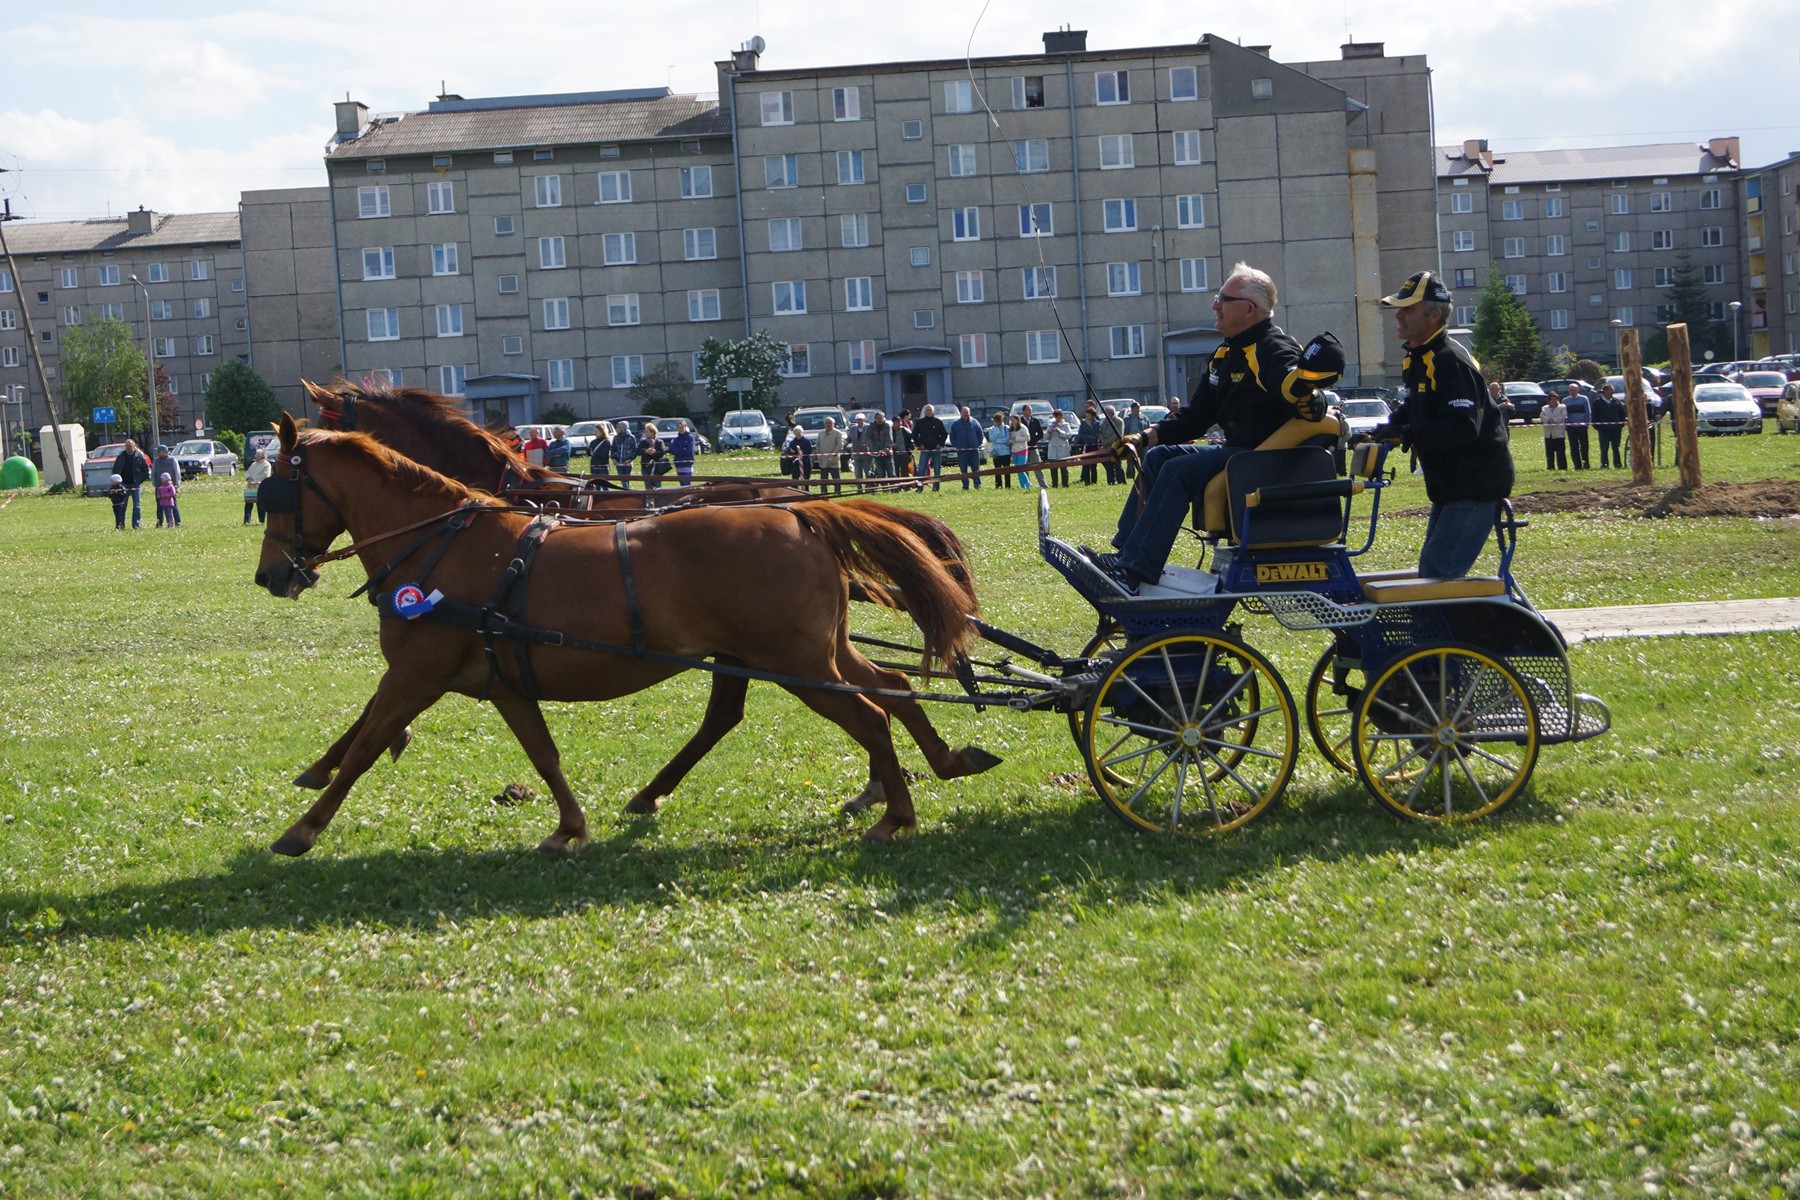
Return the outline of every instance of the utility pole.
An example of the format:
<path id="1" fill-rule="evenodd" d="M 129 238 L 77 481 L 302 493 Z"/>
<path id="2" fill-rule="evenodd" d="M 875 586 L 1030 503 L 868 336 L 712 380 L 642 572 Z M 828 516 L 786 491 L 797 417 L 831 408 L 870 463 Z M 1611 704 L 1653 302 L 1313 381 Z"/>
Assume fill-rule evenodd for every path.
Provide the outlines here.
<path id="1" fill-rule="evenodd" d="M 62 423 L 43 363 L 40 346 L 31 316 L 31 304 L 25 299 L 23 282 L 5 237 L 5 224 L 18 218 L 12 215 L 9 198 L 4 201 L 4 211 L 0 213 L 0 254 L 3 254 L 20 300 L 25 329 L 37 375 L 45 396 L 53 431 L 53 439 L 65 480 L 72 487 L 79 489 L 83 482 L 71 469 L 66 448 L 61 436 Z M 0 167 L 0 174 L 7 169 Z"/>

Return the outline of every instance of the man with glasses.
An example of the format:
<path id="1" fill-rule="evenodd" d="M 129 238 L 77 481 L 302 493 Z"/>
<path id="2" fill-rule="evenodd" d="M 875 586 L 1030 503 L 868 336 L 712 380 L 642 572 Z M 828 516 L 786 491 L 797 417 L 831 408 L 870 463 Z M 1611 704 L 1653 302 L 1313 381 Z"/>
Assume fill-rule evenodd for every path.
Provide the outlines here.
<path id="1" fill-rule="evenodd" d="M 1345 365 L 1336 341 L 1318 351 L 1303 347 L 1271 321 L 1278 293 L 1269 275 L 1241 262 L 1234 267 L 1213 300 L 1216 328 L 1222 337 L 1188 403 L 1145 432 L 1119 439 L 1126 454 L 1143 447 L 1142 476 L 1126 501 L 1113 542 L 1120 553 L 1101 564 L 1128 595 L 1161 579 L 1170 551 L 1194 503 L 1231 456 L 1259 445 L 1291 418 L 1321 419 L 1323 406 L 1313 394 L 1335 382 Z M 1224 432 L 1223 444 L 1208 444 L 1205 437 L 1215 424 Z"/>

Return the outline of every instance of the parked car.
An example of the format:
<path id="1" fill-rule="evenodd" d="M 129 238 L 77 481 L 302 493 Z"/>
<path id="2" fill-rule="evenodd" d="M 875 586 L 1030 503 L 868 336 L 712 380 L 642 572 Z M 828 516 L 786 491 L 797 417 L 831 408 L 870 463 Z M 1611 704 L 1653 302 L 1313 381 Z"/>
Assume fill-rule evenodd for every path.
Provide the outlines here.
<path id="1" fill-rule="evenodd" d="M 832 418 L 838 430 L 847 430 L 849 423 L 848 414 L 839 406 L 813 406 L 794 409 L 790 416 L 790 425 L 799 425 L 810 439 L 814 439 L 823 427 L 823 423 L 826 417 Z M 785 445 L 786 434 L 782 437 Z"/>
<path id="2" fill-rule="evenodd" d="M 522 424 L 514 428 L 521 444 L 531 440 L 535 437 L 542 437 L 546 442 L 554 438 L 554 431 L 558 426 L 548 423 Z"/>
<path id="3" fill-rule="evenodd" d="M 1784 388 L 1776 409 L 1776 418 L 1778 433 L 1796 432 L 1800 434 L 1800 381 L 1792 381 Z"/>
<path id="4" fill-rule="evenodd" d="M 1749 370 L 1738 375 L 1734 381 L 1749 392 L 1752 397 L 1758 401 L 1764 416 L 1773 416 L 1778 402 L 1789 381 L 1785 372 L 1776 370 Z"/>
<path id="5" fill-rule="evenodd" d="M 257 450 L 263 450 L 267 459 L 272 463 L 279 450 L 279 433 L 274 430 L 258 430 L 245 435 L 245 461 L 253 460 Z"/>
<path id="6" fill-rule="evenodd" d="M 109 443 L 92 448 L 81 466 L 84 495 L 90 496 L 102 494 L 108 489 L 114 461 L 126 446 L 123 442 Z"/>
<path id="7" fill-rule="evenodd" d="M 1538 418 L 1546 399 L 1545 389 L 1537 383 L 1524 381 L 1502 383 L 1503 400 L 1509 409 L 1509 416 L 1529 424 Z"/>
<path id="8" fill-rule="evenodd" d="M 1763 416 L 1761 407 L 1745 388 L 1734 382 L 1710 382 L 1695 386 L 1696 431 L 1701 434 L 1760 434 L 1763 430 Z"/>
<path id="9" fill-rule="evenodd" d="M 742 410 L 725 413 L 721 424 L 718 443 L 721 450 L 740 448 L 771 448 L 773 444 L 773 431 L 765 415 L 759 410 Z"/>
<path id="10" fill-rule="evenodd" d="M 696 439 L 697 454 L 712 453 L 712 444 L 699 429 L 692 417 L 653 416 L 646 414 L 634 414 L 610 419 L 616 424 L 627 424 L 634 435 L 641 438 L 643 427 L 646 423 L 654 423 L 661 438 L 665 440 L 674 437 L 678 421 L 685 420 Z"/>
<path id="11" fill-rule="evenodd" d="M 1392 390 L 1385 387 L 1362 385 L 1356 386 L 1340 386 L 1333 389 L 1340 401 L 1355 400 L 1379 400 L 1391 403 L 1393 396 Z"/>
<path id="12" fill-rule="evenodd" d="M 1583 394 L 1591 398 L 1598 394 L 1598 389 L 1593 385 L 1581 380 L 1568 378 L 1539 381 L 1539 385 L 1545 392 L 1554 391 L 1566 397 L 1569 385 L 1573 384 L 1577 385 Z"/>
<path id="13" fill-rule="evenodd" d="M 1048 401 L 1039 399 L 1028 399 L 1014 402 L 1009 411 L 1009 415 L 1019 415 L 1023 421 L 1028 410 L 1036 414 L 1039 420 L 1047 423 L 1051 419 L 1055 406 Z"/>
<path id="14" fill-rule="evenodd" d="M 1650 379 L 1646 378 L 1644 384 L 1648 419 L 1653 421 L 1661 414 L 1663 402 L 1661 396 Z M 1622 375 L 1610 375 L 1604 378 L 1604 383 L 1612 387 L 1617 398 L 1622 402 L 1626 400 L 1628 393 L 1626 378 Z"/>
<path id="15" fill-rule="evenodd" d="M 616 432 L 612 422 L 604 420 L 587 420 L 574 423 L 567 427 L 566 435 L 571 445 L 571 453 L 575 456 L 591 456 L 595 440 L 609 442 Z"/>
<path id="16" fill-rule="evenodd" d="M 237 454 L 229 449 L 224 443 L 208 439 L 189 439 L 178 444 L 173 448 L 172 455 L 179 464 L 184 480 L 204 474 L 208 475 L 221 474 L 229 476 L 236 474 L 239 460 Z"/>
<path id="17" fill-rule="evenodd" d="M 1369 433 L 1386 420 L 1392 413 L 1386 401 L 1378 398 L 1356 399 L 1343 399 L 1340 394 L 1338 410 L 1341 423 L 1347 436 L 1353 437 Z"/>

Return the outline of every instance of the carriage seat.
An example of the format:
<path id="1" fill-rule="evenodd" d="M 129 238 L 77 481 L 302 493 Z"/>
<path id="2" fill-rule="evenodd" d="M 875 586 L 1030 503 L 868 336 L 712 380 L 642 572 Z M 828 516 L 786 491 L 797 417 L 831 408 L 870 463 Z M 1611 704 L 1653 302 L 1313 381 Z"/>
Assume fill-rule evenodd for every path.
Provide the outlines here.
<path id="1" fill-rule="evenodd" d="M 1297 446 L 1292 448 L 1248 451 L 1230 458 L 1222 475 L 1229 504 L 1231 538 L 1243 549 L 1277 549 L 1326 545 L 1340 540 L 1344 522 L 1343 498 L 1358 481 L 1338 478 L 1330 451 L 1318 446 Z"/>
<path id="2" fill-rule="evenodd" d="M 1416 572 L 1407 577 L 1391 578 L 1361 577 L 1365 597 L 1375 604 L 1399 604 L 1428 601 L 1498 596 L 1505 593 L 1505 583 L 1501 578 L 1477 576 L 1454 578 L 1417 577 Z"/>
<path id="3" fill-rule="evenodd" d="M 1258 452 L 1280 450 L 1305 446 L 1333 446 L 1340 439 L 1342 427 L 1336 417 L 1329 415 L 1320 421 L 1310 422 L 1295 418 L 1288 420 L 1254 449 Z M 1232 519 L 1236 509 L 1228 504 L 1227 477 L 1223 471 L 1210 481 L 1197 508 L 1196 521 L 1201 531 L 1221 536 L 1231 533 L 1234 527 Z"/>

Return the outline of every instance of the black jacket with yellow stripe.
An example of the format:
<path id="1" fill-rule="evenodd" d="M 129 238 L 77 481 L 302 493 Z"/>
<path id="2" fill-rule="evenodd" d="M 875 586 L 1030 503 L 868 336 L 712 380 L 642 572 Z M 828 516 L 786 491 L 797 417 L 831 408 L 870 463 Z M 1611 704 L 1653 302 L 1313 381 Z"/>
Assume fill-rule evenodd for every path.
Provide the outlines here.
<path id="1" fill-rule="evenodd" d="M 1188 404 L 1156 425 L 1156 442 L 1164 445 L 1201 439 L 1215 423 L 1220 426 L 1229 445 L 1255 447 L 1298 412 L 1298 406 L 1311 394 L 1312 384 L 1300 378 L 1301 347 L 1296 341 L 1267 319 L 1228 339 L 1216 348 Z"/>
<path id="2" fill-rule="evenodd" d="M 1505 416 L 1488 392 L 1484 379 L 1467 350 L 1441 330 L 1421 347 L 1408 347 L 1403 366 L 1400 402 L 1390 420 L 1371 432 L 1375 438 L 1396 437 L 1416 452 L 1424 474 L 1428 497 L 1435 503 L 1463 500 L 1497 501 L 1510 495 L 1515 478 Z"/>

